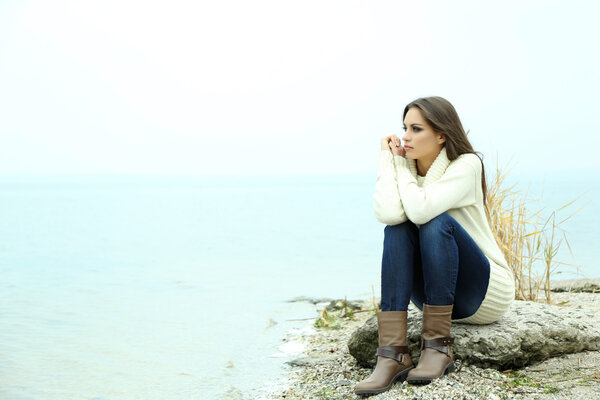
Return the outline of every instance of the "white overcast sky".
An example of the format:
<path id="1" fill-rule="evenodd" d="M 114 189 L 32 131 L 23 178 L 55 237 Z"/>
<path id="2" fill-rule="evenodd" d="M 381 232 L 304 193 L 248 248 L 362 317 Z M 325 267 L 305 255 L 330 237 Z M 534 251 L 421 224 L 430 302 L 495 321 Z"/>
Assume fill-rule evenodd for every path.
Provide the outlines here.
<path id="1" fill-rule="evenodd" d="M 483 152 L 488 168 L 512 159 L 517 171 L 600 170 L 599 77 L 600 3 L 593 1 L 429 1 L 259 1 L 60 1 L 0 1 L 0 174 L 41 173 L 200 173 L 205 174 L 270 173 L 370 173 L 375 170 L 381 136 L 401 131 L 404 104 L 420 96 L 441 95 L 455 104 L 476 150 Z"/>

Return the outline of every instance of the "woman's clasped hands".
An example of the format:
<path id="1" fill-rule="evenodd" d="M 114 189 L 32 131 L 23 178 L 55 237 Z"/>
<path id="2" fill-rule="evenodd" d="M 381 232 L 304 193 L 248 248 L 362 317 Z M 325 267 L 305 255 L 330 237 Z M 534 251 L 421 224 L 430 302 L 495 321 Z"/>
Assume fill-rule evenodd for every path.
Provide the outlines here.
<path id="1" fill-rule="evenodd" d="M 400 138 L 395 134 L 386 136 L 381 139 L 381 150 L 387 150 L 391 151 L 394 156 L 398 156 L 405 157 L 406 150 L 402 147 Z"/>

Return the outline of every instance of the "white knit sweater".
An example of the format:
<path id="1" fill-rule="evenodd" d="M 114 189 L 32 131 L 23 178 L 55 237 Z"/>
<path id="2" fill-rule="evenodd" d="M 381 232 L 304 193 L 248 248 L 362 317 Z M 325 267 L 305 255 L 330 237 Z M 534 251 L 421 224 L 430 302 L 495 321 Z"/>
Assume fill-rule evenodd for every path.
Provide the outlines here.
<path id="1" fill-rule="evenodd" d="M 463 154 L 451 162 L 448 157 L 444 146 L 424 177 L 417 175 L 416 161 L 399 156 L 393 156 L 389 150 L 382 150 L 379 159 L 378 173 L 374 197 L 374 209 L 377 220 L 387 225 L 395 225 L 410 220 L 418 227 L 445 212 L 452 216 L 474 240 L 490 262 L 490 279 L 485 298 L 476 313 L 469 317 L 454 321 L 478 324 L 484 324 L 494 322 L 506 312 L 515 296 L 514 276 L 494 238 L 485 214 L 481 182 L 482 166 L 479 157 L 474 154 Z"/>

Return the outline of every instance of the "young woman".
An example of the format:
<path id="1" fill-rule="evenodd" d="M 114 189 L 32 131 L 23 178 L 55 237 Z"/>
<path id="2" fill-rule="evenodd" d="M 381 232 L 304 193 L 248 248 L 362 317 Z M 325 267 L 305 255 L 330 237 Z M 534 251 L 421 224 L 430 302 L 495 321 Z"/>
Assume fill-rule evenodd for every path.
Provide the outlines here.
<path id="1" fill-rule="evenodd" d="M 513 274 L 496 242 L 489 224 L 489 212 L 486 207 L 486 187 L 483 163 L 469 142 L 455 108 L 446 100 L 440 97 L 418 98 L 406 106 L 403 113 L 404 129 L 404 147 L 396 134 L 382 138 L 374 200 L 375 217 L 385 225 L 381 277 L 381 310 L 378 314 L 379 343 L 376 366 L 371 376 L 354 387 L 357 394 L 375 394 L 388 390 L 397 379 L 414 383 L 428 383 L 433 379 L 454 371 L 453 356 L 450 347 L 454 340 L 450 335 L 451 320 L 482 325 L 494 322 L 506 312 L 515 295 Z M 407 309 L 410 299 L 423 313 L 421 355 L 415 369 L 407 348 Z"/>

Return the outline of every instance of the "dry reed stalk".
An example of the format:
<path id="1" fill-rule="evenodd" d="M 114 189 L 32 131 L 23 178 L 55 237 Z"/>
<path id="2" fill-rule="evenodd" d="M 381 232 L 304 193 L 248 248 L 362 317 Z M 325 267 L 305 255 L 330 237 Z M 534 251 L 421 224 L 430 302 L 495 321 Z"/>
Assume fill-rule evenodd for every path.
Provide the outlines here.
<path id="1" fill-rule="evenodd" d="M 515 185 L 505 187 L 505 180 L 508 172 L 503 172 L 497 165 L 496 175 L 491 184 L 487 188 L 486 205 L 489 222 L 496 240 L 514 274 L 515 284 L 515 298 L 521 300 L 540 301 L 540 290 L 544 294 L 544 298 L 547 303 L 552 303 L 550 284 L 552 275 L 560 265 L 572 265 L 555 260 L 560 246 L 564 238 L 572 256 L 573 254 L 563 229 L 563 239 L 556 241 L 555 230 L 560 229 L 560 225 L 581 210 L 585 205 L 581 207 L 568 217 L 556 224 L 556 213 L 574 203 L 581 196 L 552 212 L 550 218 L 543 222 L 541 215 L 543 208 L 533 212 L 528 204 L 528 191 L 524 194 L 520 191 L 514 189 Z M 541 274 L 536 271 L 536 262 L 541 262 L 544 270 Z"/>

